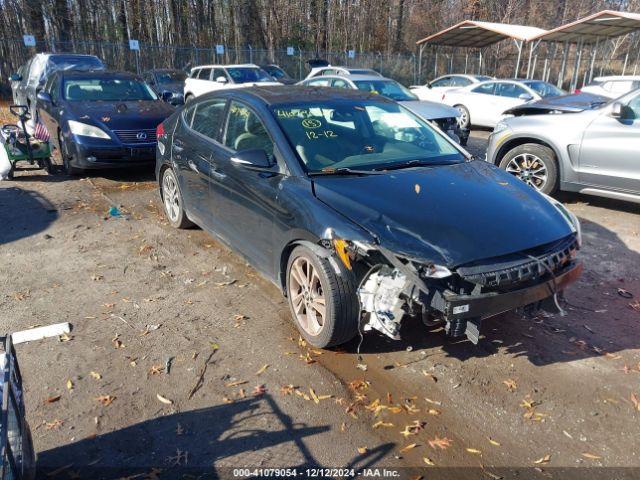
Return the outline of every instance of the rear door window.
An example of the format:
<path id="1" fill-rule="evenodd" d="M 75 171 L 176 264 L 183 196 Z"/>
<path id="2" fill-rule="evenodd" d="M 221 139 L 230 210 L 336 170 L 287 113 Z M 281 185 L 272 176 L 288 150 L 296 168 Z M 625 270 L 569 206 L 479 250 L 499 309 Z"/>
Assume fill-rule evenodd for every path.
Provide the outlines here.
<path id="1" fill-rule="evenodd" d="M 329 87 L 331 83 L 331 79 L 324 79 L 318 78 L 320 79 L 315 79 L 307 82 L 306 84 L 307 86 L 322 87 Z"/>
<path id="2" fill-rule="evenodd" d="M 444 77 L 434 81 L 430 84 L 432 88 L 433 87 L 448 87 L 452 85 L 451 77 Z"/>
<path id="3" fill-rule="evenodd" d="M 273 155 L 274 145 L 263 123 L 254 111 L 245 105 L 232 100 L 229 111 L 226 130 L 224 144 L 231 149 L 238 151 L 253 149 L 263 149 L 270 158 Z"/>
<path id="4" fill-rule="evenodd" d="M 224 118 L 224 114 L 226 103 L 226 99 L 217 99 L 203 102 L 196 105 L 191 124 L 191 128 L 202 135 L 214 140 L 218 140 L 221 126 Z"/>
<path id="5" fill-rule="evenodd" d="M 228 80 L 227 76 L 224 70 L 220 68 L 214 68 L 213 71 L 212 80 L 217 81 L 218 77 L 222 77 Z"/>
<path id="6" fill-rule="evenodd" d="M 205 80 L 209 80 L 211 75 L 212 69 L 210 68 L 203 68 L 199 71 L 198 75 L 198 79 Z"/>
<path id="7" fill-rule="evenodd" d="M 463 87 L 471 84 L 472 82 L 468 78 L 462 77 L 454 77 L 453 76 L 451 85 L 454 86 L 459 87 Z"/>
<path id="8" fill-rule="evenodd" d="M 525 89 L 518 85 L 510 83 L 499 83 L 496 87 L 495 94 L 502 97 L 515 98 L 519 98 L 521 95 L 529 93 Z"/>

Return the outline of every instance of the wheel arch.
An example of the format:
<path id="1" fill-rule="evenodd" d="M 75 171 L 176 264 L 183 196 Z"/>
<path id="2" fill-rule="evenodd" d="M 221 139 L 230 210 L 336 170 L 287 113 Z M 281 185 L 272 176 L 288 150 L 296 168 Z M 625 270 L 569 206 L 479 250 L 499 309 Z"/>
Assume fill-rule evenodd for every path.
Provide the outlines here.
<path id="1" fill-rule="evenodd" d="M 559 151 L 552 143 L 536 137 L 525 136 L 510 139 L 500 146 L 493 160 L 494 165 L 498 166 L 504 155 L 511 150 L 519 146 L 529 143 L 540 145 L 549 148 L 554 153 L 556 165 L 559 173 L 559 181 L 562 181 L 563 175 L 563 162 L 561 161 L 562 157 Z"/>
<path id="2" fill-rule="evenodd" d="M 294 249 L 299 246 L 304 246 L 308 248 L 320 257 L 329 259 L 332 258 L 332 252 L 318 243 L 320 239 L 315 242 L 310 238 L 298 238 L 288 242 L 282 250 L 280 256 L 278 272 L 278 279 L 280 287 L 285 297 L 287 296 L 286 281 L 286 271 L 289 258 Z"/>

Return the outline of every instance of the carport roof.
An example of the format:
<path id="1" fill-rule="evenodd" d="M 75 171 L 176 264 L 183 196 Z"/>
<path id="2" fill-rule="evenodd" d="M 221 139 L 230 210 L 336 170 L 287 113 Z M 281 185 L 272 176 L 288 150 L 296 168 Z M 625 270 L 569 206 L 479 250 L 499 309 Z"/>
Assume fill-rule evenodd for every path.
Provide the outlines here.
<path id="1" fill-rule="evenodd" d="M 547 31 L 540 28 L 528 26 L 467 20 L 415 42 L 419 45 L 427 43 L 449 46 L 462 47 L 482 48 L 506 39 L 511 39 L 519 41 L 528 41 L 533 38 L 546 33 Z"/>
<path id="2" fill-rule="evenodd" d="M 605 38 L 612 38 L 628 34 L 640 29 L 640 14 L 608 10 L 605 10 L 540 34 L 529 40 L 553 41 L 562 42 L 566 41 L 575 43 L 581 40 L 585 43 L 594 43 L 599 40 Z"/>

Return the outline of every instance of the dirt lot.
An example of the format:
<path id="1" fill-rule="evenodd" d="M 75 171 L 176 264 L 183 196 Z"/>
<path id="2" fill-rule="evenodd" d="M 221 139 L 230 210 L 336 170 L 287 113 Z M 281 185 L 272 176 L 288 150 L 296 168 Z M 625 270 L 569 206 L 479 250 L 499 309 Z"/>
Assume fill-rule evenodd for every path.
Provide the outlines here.
<path id="1" fill-rule="evenodd" d="M 138 472 L 138 478 L 193 478 L 204 473 L 233 476 L 232 467 L 299 467 L 298 474 L 313 475 L 303 467 L 389 467 L 407 478 L 422 474 L 427 478 L 638 478 L 640 474 L 638 443 L 640 415 L 640 207 L 576 194 L 560 197 L 580 217 L 583 226 L 585 274 L 567 293 L 566 315 L 528 319 L 509 313 L 486 322 L 480 345 L 447 341 L 441 330 L 405 323 L 402 342 L 392 342 L 374 333 L 365 337 L 359 360 L 355 342 L 340 349 L 317 351 L 300 341 L 280 292 L 202 230 L 175 231 L 165 222 L 151 173 L 99 173 L 80 179 L 34 173 L 0 185 L 0 330 L 12 331 L 64 321 L 73 323 L 72 335 L 18 346 L 18 353 L 24 377 L 28 419 L 32 428 L 42 478 L 116 478 Z M 473 133 L 470 150 L 483 154 L 485 133 Z M 107 213 L 115 205 L 123 215 L 114 218 Z"/>

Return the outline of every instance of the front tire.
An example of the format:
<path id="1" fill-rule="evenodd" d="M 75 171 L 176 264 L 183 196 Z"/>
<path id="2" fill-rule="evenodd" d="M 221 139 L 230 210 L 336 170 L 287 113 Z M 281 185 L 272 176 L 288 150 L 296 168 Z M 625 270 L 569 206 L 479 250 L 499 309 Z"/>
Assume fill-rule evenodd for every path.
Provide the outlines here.
<path id="1" fill-rule="evenodd" d="M 460 112 L 460 116 L 458 120 L 458 123 L 461 129 L 467 129 L 471 127 L 470 115 L 469 110 L 463 105 L 455 105 L 454 107 Z"/>
<path id="2" fill-rule="evenodd" d="M 71 165 L 71 159 L 67 152 L 69 151 L 63 139 L 60 130 L 58 133 L 58 144 L 60 147 L 59 152 L 62 160 L 64 172 L 70 176 L 75 176 L 79 175 L 84 172 L 82 169 L 75 167 Z"/>
<path id="3" fill-rule="evenodd" d="M 549 195 L 554 193 L 558 187 L 558 171 L 556 157 L 554 153 L 550 148 L 543 145 L 531 143 L 527 143 L 514 148 L 506 153 L 502 158 L 499 164 L 499 167 L 523 181 L 535 189 L 541 192 Z"/>
<path id="4" fill-rule="evenodd" d="M 175 174 L 171 168 L 167 168 L 163 171 L 161 183 L 161 194 L 166 217 L 174 228 L 185 229 L 194 225 L 188 218 L 184 209 L 184 203 Z"/>
<path id="5" fill-rule="evenodd" d="M 192 94 L 187 94 L 184 100 L 185 104 L 189 103 L 195 99 L 195 96 Z"/>
<path id="6" fill-rule="evenodd" d="M 289 306 L 296 325 L 303 336 L 312 346 L 324 348 L 342 344 L 352 339 L 357 334 L 359 306 L 351 273 L 342 268 L 338 275 L 327 258 L 320 257 L 306 246 L 298 246 L 292 252 L 288 261 L 286 275 L 287 282 L 286 286 Z"/>

